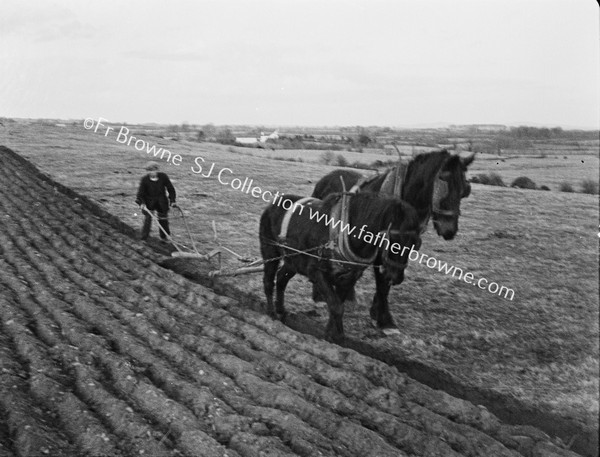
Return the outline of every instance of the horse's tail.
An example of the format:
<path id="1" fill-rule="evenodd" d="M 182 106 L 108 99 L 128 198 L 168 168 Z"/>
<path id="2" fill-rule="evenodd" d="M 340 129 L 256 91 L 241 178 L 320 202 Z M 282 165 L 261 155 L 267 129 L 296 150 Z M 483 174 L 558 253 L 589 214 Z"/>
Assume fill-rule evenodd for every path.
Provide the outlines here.
<path id="1" fill-rule="evenodd" d="M 275 244 L 277 240 L 277 236 L 273 232 L 272 218 L 275 207 L 271 204 L 262 213 L 259 226 L 259 237 L 261 254 L 264 260 L 274 258 L 278 256 L 278 250 Z"/>

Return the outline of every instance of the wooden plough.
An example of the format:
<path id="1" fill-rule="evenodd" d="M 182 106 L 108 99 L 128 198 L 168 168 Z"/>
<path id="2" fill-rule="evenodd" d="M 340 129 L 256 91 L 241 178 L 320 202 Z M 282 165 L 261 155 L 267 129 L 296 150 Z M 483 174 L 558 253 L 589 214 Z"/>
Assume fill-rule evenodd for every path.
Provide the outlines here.
<path id="1" fill-rule="evenodd" d="M 178 205 L 172 206 L 178 209 L 184 222 L 188 236 L 192 244 L 192 249 L 176 241 L 158 224 L 159 228 L 176 249 L 171 255 L 172 257 L 185 258 L 194 258 L 208 261 L 217 256 L 219 265 L 219 269 L 209 271 L 209 277 L 222 276 L 235 276 L 259 272 L 263 272 L 263 265 L 265 261 L 261 259 L 251 259 L 240 255 L 228 248 L 222 245 L 218 237 L 215 221 L 212 221 L 212 227 L 214 235 L 214 241 L 220 246 L 206 254 L 202 254 L 198 252 L 183 211 Z M 227 252 L 235 256 L 238 260 L 247 264 L 247 266 L 231 270 L 225 270 L 222 268 L 221 257 L 222 252 Z M 346 187 L 343 179 L 340 175 L 343 190 L 342 207 L 347 209 L 347 196 Z M 298 251 L 288 246 L 284 246 L 289 250 L 296 251 L 293 255 L 307 254 L 315 256 L 305 251 Z M 143 209 L 158 223 L 158 218 L 151 212 L 144 208 Z M 347 244 L 347 237 L 342 236 L 340 240 L 341 244 Z M 356 258 L 349 261 L 337 261 L 345 263 L 356 263 Z M 276 258 L 270 259 L 266 261 L 278 261 L 286 255 Z M 358 259 L 360 264 L 364 263 L 364 259 Z M 348 247 L 346 252 L 352 252 Z M 400 152 L 396 146 L 398 153 Z"/>
<path id="2" fill-rule="evenodd" d="M 206 254 L 201 254 L 198 250 L 188 226 L 183 210 L 178 205 L 172 206 L 180 211 L 188 236 L 191 242 L 191 248 L 173 239 L 171 235 L 167 233 L 159 223 L 158 217 L 144 207 L 143 210 L 150 215 L 157 224 L 160 230 L 166 237 L 169 242 L 175 247 L 176 251 L 171 253 L 171 257 L 180 258 L 191 258 L 205 260 L 209 261 L 216 256 L 219 266 L 218 270 L 213 270 L 209 272 L 209 277 L 222 276 L 235 276 L 263 271 L 262 263 L 262 259 L 253 260 L 242 256 L 227 247 L 222 245 L 218 237 L 215 221 L 212 221 L 212 227 L 215 241 L 219 247 L 212 250 Z M 248 263 L 247 266 L 231 270 L 226 270 L 222 269 L 221 254 L 225 252 L 230 253 L 242 262 Z"/>

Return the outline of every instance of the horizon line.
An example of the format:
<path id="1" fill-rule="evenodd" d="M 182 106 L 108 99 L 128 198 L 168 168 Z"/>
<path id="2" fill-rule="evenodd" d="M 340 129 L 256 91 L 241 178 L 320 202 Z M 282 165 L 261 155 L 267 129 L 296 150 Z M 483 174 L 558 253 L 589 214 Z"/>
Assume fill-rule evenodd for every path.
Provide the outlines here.
<path id="1" fill-rule="evenodd" d="M 471 122 L 467 123 L 445 122 L 427 122 L 411 124 L 399 124 L 395 125 L 387 124 L 290 124 L 283 123 L 281 124 L 263 123 L 226 123 L 204 122 L 200 123 L 185 121 L 177 122 L 160 122 L 154 121 L 140 122 L 128 121 L 124 120 L 118 121 L 105 120 L 113 124 L 170 126 L 175 125 L 201 126 L 208 125 L 227 127 L 234 126 L 276 128 L 300 127 L 305 128 L 377 128 L 406 129 L 448 129 L 466 127 L 491 126 L 508 127 L 560 128 L 566 130 L 600 131 L 600 127 L 565 125 L 535 122 L 512 122 L 508 123 L 496 122 Z M 59 121 L 68 122 L 83 121 L 86 117 L 76 118 L 44 117 L 20 117 L 0 116 L 0 119 L 9 120 L 50 121 Z"/>

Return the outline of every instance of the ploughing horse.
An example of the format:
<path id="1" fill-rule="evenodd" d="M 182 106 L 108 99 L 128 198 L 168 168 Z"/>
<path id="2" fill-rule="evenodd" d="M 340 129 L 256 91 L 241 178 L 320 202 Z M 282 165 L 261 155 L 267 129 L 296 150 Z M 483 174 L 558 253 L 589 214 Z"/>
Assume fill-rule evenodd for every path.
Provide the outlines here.
<path id="1" fill-rule="evenodd" d="M 471 188 L 466 179 L 467 167 L 474 161 L 474 154 L 466 157 L 450 154 L 446 149 L 417 155 L 408 163 L 400 162 L 385 173 L 369 178 L 363 177 L 360 173 L 349 170 L 334 170 L 317 182 L 312 196 L 316 198 L 325 198 L 328 194 L 341 191 L 342 185 L 340 177 L 351 192 L 374 192 L 396 196 L 413 206 L 417 211 L 419 222 L 419 230 L 421 234 L 425 231 L 430 218 L 438 235 L 447 240 L 453 239 L 457 232 L 461 200 L 470 194 Z M 370 311 L 371 317 L 386 334 L 398 331 L 389 310 L 388 297 L 391 285 L 403 282 L 390 280 L 382 272 L 381 258 L 376 258 L 374 263 L 375 269 L 376 291 Z M 313 298 L 317 301 L 322 298 L 313 286 Z M 347 297 L 352 300 L 354 294 L 353 289 Z"/>
<path id="2" fill-rule="evenodd" d="M 378 256 L 385 270 L 382 274 L 387 282 L 398 282 L 402 280 L 408 257 L 408 248 L 418 249 L 420 245 L 419 220 L 415 209 L 398 199 L 370 193 L 334 193 L 321 200 L 313 198 L 287 195 L 281 206 L 274 203 L 266 208 L 260 219 L 260 244 L 264 267 L 263 283 L 267 301 L 267 312 L 275 318 L 285 319 L 284 294 L 288 281 L 298 273 L 308 278 L 319 291 L 327 302 L 329 317 L 326 329 L 326 337 L 337 342 L 344 337 L 343 322 L 344 302 L 363 272 Z M 383 246 L 389 248 L 380 253 Z M 273 303 L 274 287 L 276 297 Z"/>

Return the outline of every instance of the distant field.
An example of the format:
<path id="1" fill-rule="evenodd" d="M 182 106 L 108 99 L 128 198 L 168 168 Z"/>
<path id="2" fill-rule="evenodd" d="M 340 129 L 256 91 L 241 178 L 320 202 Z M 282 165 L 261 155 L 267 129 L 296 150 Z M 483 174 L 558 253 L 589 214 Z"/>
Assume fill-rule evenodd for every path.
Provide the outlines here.
<path id="1" fill-rule="evenodd" d="M 358 286 L 358 305 L 350 305 L 345 317 L 346 331 L 378 347 L 390 349 L 453 373 L 467 384 L 481 386 L 522 399 L 536 407 L 553 411 L 598 427 L 598 196 L 557 192 L 560 183 L 569 182 L 577 190 L 582 179 L 598 179 L 598 155 L 549 155 L 545 158 L 525 157 L 500 157 L 479 155 L 468 174 L 498 172 L 508 185 L 517 176 L 528 176 L 539 185 L 548 185 L 553 192 L 530 191 L 473 184 L 472 195 L 463 202 L 459 233 L 455 241 L 443 242 L 430 227 L 424 237 L 421 251 L 515 290 L 513 301 L 488 293 L 420 265 L 410 265 L 405 283 L 391 293 L 392 311 L 403 335 L 385 338 L 369 324 L 368 307 L 373 291 L 372 273 L 367 271 Z M 215 162 L 215 173 L 226 166 L 234 173 L 226 176 L 253 179 L 255 185 L 279 192 L 310 195 L 316 181 L 333 168 L 319 163 L 322 151 L 276 151 L 228 147 L 214 144 L 164 140 L 151 136 L 142 138 L 183 156 L 181 166 L 163 165 L 178 190 L 180 206 L 186 211 L 198 244 L 204 253 L 215 246 L 211 225 L 214 219 L 222 244 L 245 256 L 258 256 L 258 221 L 265 203 L 220 183 L 214 177 L 204 178 L 192 172 L 195 157 L 202 156 L 208 164 Z M 0 142 L 26 157 L 57 180 L 97 200 L 126 223 L 138 227 L 142 221 L 133 202 L 147 154 L 79 126 L 11 125 L 0 129 Z M 310 313 L 323 324 L 327 316 L 325 305 L 311 303 L 309 282 L 295 277 L 287 288 L 287 305 L 292 311 Z M 248 289 L 262 296 L 262 279 L 260 273 L 236 279 Z M 349 162 L 393 159 L 370 151 L 362 154 L 342 152 Z M 183 224 L 174 218 L 174 232 L 184 237 Z M 304 164 L 274 159 L 302 157 Z M 226 258 L 227 267 L 240 266 L 234 258 Z"/>
<path id="2" fill-rule="evenodd" d="M 500 157 L 487 154 L 476 153 L 477 158 L 470 170 L 470 175 L 494 173 L 498 174 L 508 187 L 517 178 L 523 176 L 530 177 L 539 186 L 545 185 L 553 191 L 559 191 L 561 184 L 566 183 L 571 185 L 576 193 L 581 191 L 581 183 L 587 179 L 598 182 L 600 162 L 598 156 L 574 154 L 566 156 L 557 156 L 551 155 L 543 157 L 528 155 Z M 325 151 L 309 150 L 276 150 L 230 146 L 225 148 L 228 153 L 237 154 L 263 159 L 296 162 L 323 163 Z M 363 153 L 347 151 L 332 151 L 333 158 L 331 164 L 336 165 L 340 155 L 350 164 L 357 162 L 363 164 L 367 169 L 377 161 L 386 162 L 397 160 L 398 154 L 386 154 L 381 150 L 366 149 Z M 368 170 L 362 170 L 364 174 L 374 173 L 377 168 L 383 169 L 382 165 L 378 167 L 374 166 Z M 417 153 L 430 151 L 432 148 L 417 148 Z M 403 160 L 410 160 L 411 154 L 404 154 L 401 148 Z M 460 155 L 468 155 L 463 150 Z"/>
<path id="3" fill-rule="evenodd" d="M 545 185 L 553 191 L 558 191 L 561 183 L 570 183 L 576 192 L 581 192 L 581 182 L 587 179 L 598 182 L 600 162 L 598 155 L 579 155 L 573 154 L 566 156 L 559 156 L 549 155 L 545 157 L 525 156 L 516 156 L 499 158 L 490 156 L 482 156 L 473 165 L 470 170 L 470 175 L 493 172 L 499 174 L 508 187 L 514 179 L 521 176 L 526 176 L 530 178 L 539 186 Z"/>

